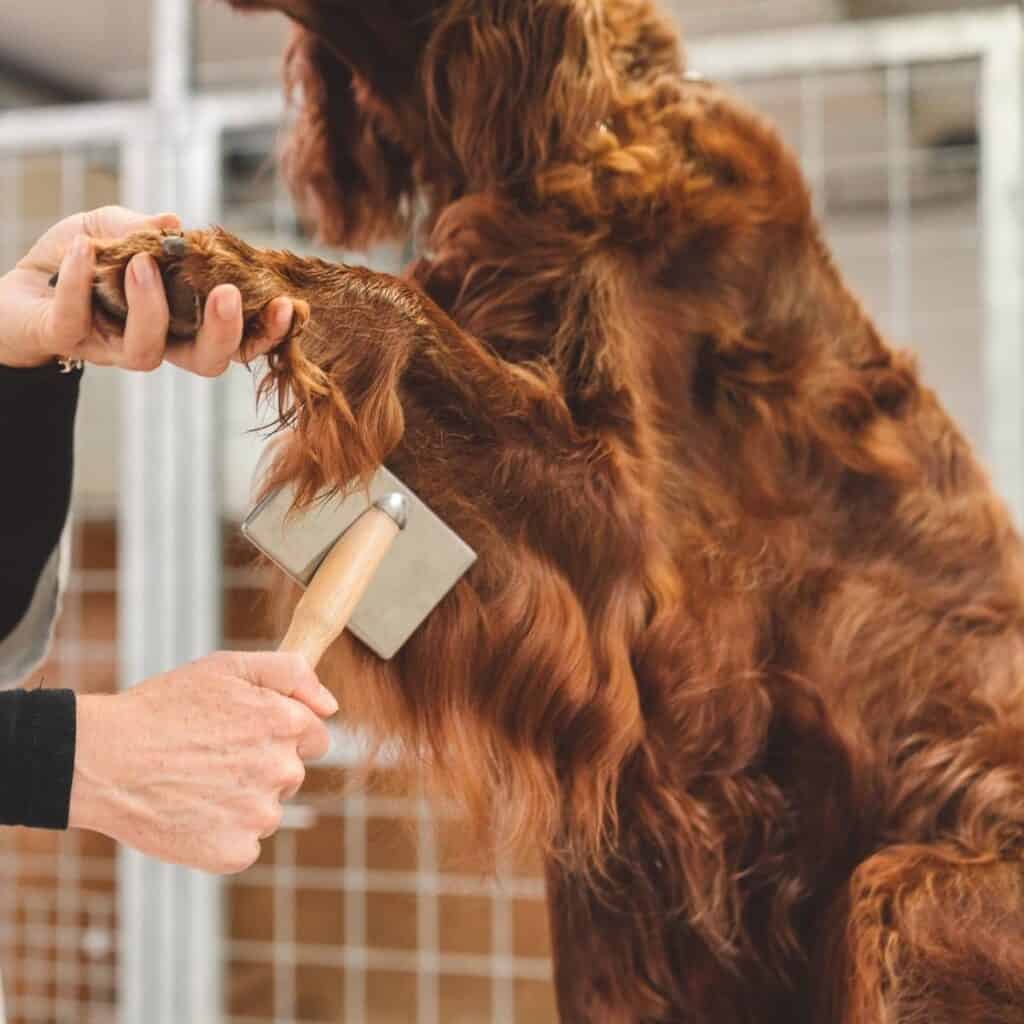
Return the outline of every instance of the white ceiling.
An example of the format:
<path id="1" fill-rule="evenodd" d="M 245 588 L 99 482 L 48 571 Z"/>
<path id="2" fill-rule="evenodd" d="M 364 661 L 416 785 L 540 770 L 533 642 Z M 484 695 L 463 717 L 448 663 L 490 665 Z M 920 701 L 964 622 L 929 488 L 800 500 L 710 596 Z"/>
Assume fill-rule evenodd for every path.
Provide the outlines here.
<path id="1" fill-rule="evenodd" d="M 14 65 L 32 69 L 40 79 L 48 79 L 90 97 L 138 96 L 146 90 L 149 55 L 150 3 L 142 0 L 42 0 L 20 3 L 6 1 L 0 4 L 0 63 L 6 56 Z M 286 29 L 285 19 L 277 14 L 240 15 L 221 3 L 197 2 L 198 56 L 201 80 L 209 86 L 223 82 L 234 85 L 274 79 Z"/>
<path id="2" fill-rule="evenodd" d="M 145 91 L 149 49 L 150 0 L 32 0 L 28 2 L 5 0 L 0 5 L 0 60 L 29 71 L 40 81 L 52 81 L 64 91 L 94 98 L 137 96 Z M 277 14 L 239 14 L 216 0 L 198 0 L 198 80 L 206 87 L 273 81 L 286 27 L 285 20 Z M 843 0 L 664 0 L 680 16 L 688 35 L 754 30 L 774 26 L 818 21 L 835 16 Z"/>
<path id="3" fill-rule="evenodd" d="M 139 96 L 145 91 L 149 49 L 149 0 L 1 0 L 0 5 L 0 70 L 5 63 L 33 72 L 31 77 L 66 87 L 58 92 L 78 92 L 89 97 Z M 707 34 L 756 31 L 767 28 L 831 20 L 844 16 L 879 16 L 925 9 L 977 7 L 987 0 L 663 0 L 679 17 L 690 37 Z M 274 81 L 286 21 L 277 14 L 238 15 L 219 0 L 197 0 L 199 80 L 206 87 Z"/>

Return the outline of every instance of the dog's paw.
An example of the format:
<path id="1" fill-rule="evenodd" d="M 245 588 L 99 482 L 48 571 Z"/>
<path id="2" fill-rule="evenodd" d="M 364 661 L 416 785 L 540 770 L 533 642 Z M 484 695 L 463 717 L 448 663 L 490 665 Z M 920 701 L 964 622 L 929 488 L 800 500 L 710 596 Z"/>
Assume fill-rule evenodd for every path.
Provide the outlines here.
<path id="1" fill-rule="evenodd" d="M 184 235 L 165 232 L 145 232 L 111 243 L 100 243 L 96 248 L 96 274 L 94 288 L 94 305 L 97 317 L 116 330 L 122 330 L 128 313 L 125 279 L 129 263 L 136 254 L 144 252 L 151 256 L 159 269 L 166 293 L 170 315 L 168 334 L 170 340 L 183 340 L 193 338 L 201 328 L 205 296 L 193 284 L 184 266 L 184 258 L 188 250 L 188 243 Z"/>
<path id="2" fill-rule="evenodd" d="M 234 284 L 242 294 L 245 338 L 263 335 L 269 326 L 264 322 L 264 313 L 274 299 L 289 292 L 270 264 L 267 256 L 219 229 L 184 233 L 141 232 L 116 241 L 97 243 L 94 294 L 95 315 L 100 325 L 116 333 L 123 331 L 128 312 L 125 279 L 130 261 L 137 253 L 148 253 L 157 265 L 165 288 L 170 315 L 168 338 L 171 342 L 189 341 L 199 334 L 209 293 L 220 284 Z M 296 311 L 291 334 L 301 328 L 310 314 L 308 304 L 292 294 Z"/>

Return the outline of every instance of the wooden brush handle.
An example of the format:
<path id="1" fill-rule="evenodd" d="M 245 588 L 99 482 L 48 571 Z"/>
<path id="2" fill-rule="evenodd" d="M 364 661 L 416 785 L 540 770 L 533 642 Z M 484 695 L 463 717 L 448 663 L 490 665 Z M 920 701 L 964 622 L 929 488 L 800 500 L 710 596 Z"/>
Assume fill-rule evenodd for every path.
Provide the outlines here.
<path id="1" fill-rule="evenodd" d="M 371 507 L 340 538 L 321 564 L 294 611 L 290 626 L 279 648 L 283 652 L 302 654 L 315 670 L 325 651 L 345 629 L 352 614 L 401 529 L 392 517 L 377 507 Z"/>

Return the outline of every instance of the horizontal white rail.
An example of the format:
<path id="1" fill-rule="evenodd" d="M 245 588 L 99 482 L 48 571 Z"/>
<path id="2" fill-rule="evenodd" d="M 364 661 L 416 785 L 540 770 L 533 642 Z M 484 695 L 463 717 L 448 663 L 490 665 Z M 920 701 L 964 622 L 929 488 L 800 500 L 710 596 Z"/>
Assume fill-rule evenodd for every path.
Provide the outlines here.
<path id="1" fill-rule="evenodd" d="M 1022 15 L 1019 8 L 1006 6 L 982 12 L 927 15 L 871 22 L 818 26 L 795 30 L 778 30 L 747 35 L 713 38 L 694 42 L 690 48 L 691 66 L 709 77 L 738 80 L 792 74 L 967 59 L 984 55 L 1021 32 Z"/>

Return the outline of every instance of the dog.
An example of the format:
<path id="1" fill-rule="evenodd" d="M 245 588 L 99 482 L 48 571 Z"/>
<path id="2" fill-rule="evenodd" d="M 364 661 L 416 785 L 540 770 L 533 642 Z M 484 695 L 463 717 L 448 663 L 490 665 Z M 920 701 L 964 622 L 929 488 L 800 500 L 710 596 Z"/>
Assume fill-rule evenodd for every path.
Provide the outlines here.
<path id="1" fill-rule="evenodd" d="M 647 0 L 230 0 L 237 9 L 280 9 L 295 22 L 284 69 L 297 114 L 281 156 L 284 175 L 326 241 L 349 247 L 416 235 L 422 252 L 402 278 L 253 248 L 223 231 L 189 232 L 182 247 L 145 235 L 100 248 L 97 317 L 122 323 L 124 266 L 135 251 L 151 251 L 162 266 L 180 339 L 194 335 L 196 300 L 225 280 L 240 286 L 250 329 L 275 295 L 297 299 L 292 334 L 271 356 L 263 388 L 276 397 L 283 431 L 264 485 L 295 484 L 304 503 L 325 487 L 346 487 L 386 463 L 479 552 L 479 561 L 390 664 L 345 636 L 322 668 L 348 719 L 406 748 L 493 841 L 541 850 L 546 867 L 559 1011 L 566 1024 L 939 1024 L 1024 1021 L 1024 575 L 1021 544 L 1009 516 L 963 438 L 906 355 L 890 349 L 843 281 L 818 228 L 800 168 L 771 125 L 719 87 L 689 74 L 674 26 Z"/>

